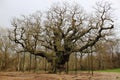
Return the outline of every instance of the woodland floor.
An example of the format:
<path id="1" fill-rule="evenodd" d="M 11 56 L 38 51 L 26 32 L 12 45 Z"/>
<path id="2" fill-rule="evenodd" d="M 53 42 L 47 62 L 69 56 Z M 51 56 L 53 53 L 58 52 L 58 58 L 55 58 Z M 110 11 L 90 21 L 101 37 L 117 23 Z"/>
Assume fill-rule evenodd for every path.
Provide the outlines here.
<path id="1" fill-rule="evenodd" d="M 41 73 L 34 73 L 30 72 L 32 73 L 24 72 L 25 73 L 19 72 L 0 72 L 0 80 L 120 80 L 120 73 L 108 72 L 94 72 L 94 75 L 92 76 L 86 72 L 80 72 L 76 75 L 72 73 L 68 74 L 63 74 L 65 73 L 59 74 L 49 74 L 45 73 L 47 74 L 43 73 L 45 74 Z"/>

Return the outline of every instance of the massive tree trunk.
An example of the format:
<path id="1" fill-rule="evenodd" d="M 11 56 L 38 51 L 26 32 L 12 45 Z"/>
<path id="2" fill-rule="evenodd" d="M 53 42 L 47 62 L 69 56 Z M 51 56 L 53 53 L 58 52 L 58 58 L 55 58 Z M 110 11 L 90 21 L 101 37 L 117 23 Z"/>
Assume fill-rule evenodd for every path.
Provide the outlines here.
<path id="1" fill-rule="evenodd" d="M 58 71 L 61 72 L 66 70 L 66 73 L 68 73 L 68 65 L 65 67 L 66 62 L 68 64 L 69 59 L 69 55 L 65 56 L 67 55 L 63 56 L 58 56 L 52 59 L 54 60 L 51 62 L 52 68 L 52 72 L 55 73 Z M 67 59 L 67 60 L 66 61 L 66 59 Z"/>

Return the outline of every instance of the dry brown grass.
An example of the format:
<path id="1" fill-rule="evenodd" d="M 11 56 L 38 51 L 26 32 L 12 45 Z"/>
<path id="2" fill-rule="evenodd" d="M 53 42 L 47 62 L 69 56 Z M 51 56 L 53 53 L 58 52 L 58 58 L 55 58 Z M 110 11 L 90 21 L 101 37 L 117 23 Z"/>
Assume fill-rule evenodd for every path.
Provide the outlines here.
<path id="1" fill-rule="evenodd" d="M 0 80 L 120 80 L 120 73 L 115 73 L 101 72 L 95 72 L 93 76 L 92 76 L 86 72 L 82 72 L 77 74 L 78 75 L 72 74 L 67 74 L 69 75 L 65 74 L 61 73 L 63 74 L 48 74 L 36 73 L 32 73 L 24 72 L 26 73 L 18 72 L 0 72 Z"/>

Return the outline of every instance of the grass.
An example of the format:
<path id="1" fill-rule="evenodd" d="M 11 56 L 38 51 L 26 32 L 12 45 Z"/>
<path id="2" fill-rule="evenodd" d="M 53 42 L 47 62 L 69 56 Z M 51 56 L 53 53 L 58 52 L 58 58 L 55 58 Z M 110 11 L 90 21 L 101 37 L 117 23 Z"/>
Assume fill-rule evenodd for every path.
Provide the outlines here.
<path id="1" fill-rule="evenodd" d="M 120 73 L 120 68 L 116 69 L 114 69 L 102 70 L 96 71 L 99 72 L 116 72 Z"/>

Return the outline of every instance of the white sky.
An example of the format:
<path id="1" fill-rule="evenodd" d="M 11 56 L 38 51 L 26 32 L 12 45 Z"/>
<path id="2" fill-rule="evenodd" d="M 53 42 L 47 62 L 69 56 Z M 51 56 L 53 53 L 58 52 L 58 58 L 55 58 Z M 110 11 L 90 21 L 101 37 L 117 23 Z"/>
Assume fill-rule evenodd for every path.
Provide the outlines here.
<path id="1" fill-rule="evenodd" d="M 45 11 L 45 9 L 47 9 L 54 3 L 58 2 L 62 2 L 75 3 L 75 2 L 79 4 L 86 10 L 91 10 L 94 5 L 95 7 L 95 3 L 101 1 L 103 0 L 101 0 L 0 0 L 0 27 L 6 27 L 6 28 L 11 26 L 10 24 L 11 20 L 15 17 L 17 17 L 23 14 L 26 15 L 28 15 L 36 11 L 40 10 Z M 104 0 L 105 1 L 111 2 L 113 5 L 114 10 L 115 8 L 114 14 L 116 15 L 114 15 L 116 20 L 115 22 L 115 26 L 118 26 L 115 29 L 118 34 L 120 31 L 120 26 L 119 28 L 120 22 L 120 0 Z"/>

